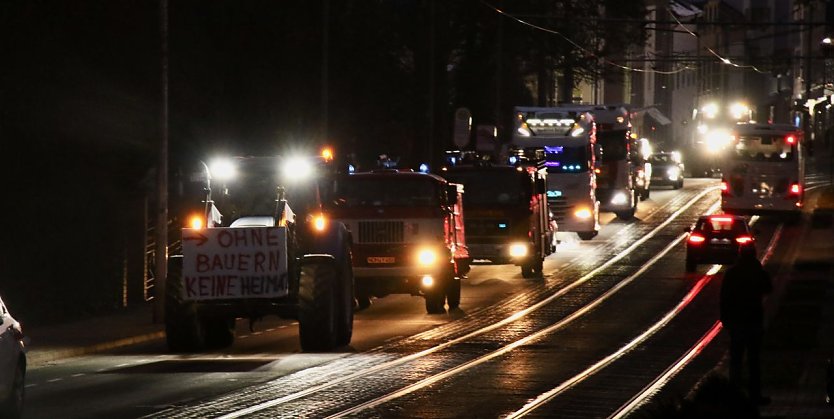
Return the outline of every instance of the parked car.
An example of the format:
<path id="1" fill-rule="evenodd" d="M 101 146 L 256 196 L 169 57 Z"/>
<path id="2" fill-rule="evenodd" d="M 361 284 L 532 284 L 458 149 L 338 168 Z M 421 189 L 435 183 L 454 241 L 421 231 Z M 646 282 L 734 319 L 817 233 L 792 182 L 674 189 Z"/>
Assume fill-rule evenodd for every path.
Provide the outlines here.
<path id="1" fill-rule="evenodd" d="M 658 152 L 651 155 L 648 160 L 652 167 L 651 182 L 651 186 L 672 186 L 673 189 L 678 189 L 682 187 L 684 182 L 684 167 L 680 154 L 676 152 Z"/>
<path id="2" fill-rule="evenodd" d="M 0 297 L 0 348 L 0 418 L 19 418 L 22 414 L 24 398 L 24 386 L 26 370 L 26 361 L 25 348 L 23 340 L 24 337 L 20 323 L 13 318 Z"/>
<path id="3" fill-rule="evenodd" d="M 733 264 L 736 260 L 741 246 L 755 246 L 755 241 L 745 217 L 723 214 L 721 215 L 707 215 L 699 217 L 694 227 L 689 227 L 684 230 L 689 233 L 686 243 L 686 272 L 694 272 L 698 264 Z"/>

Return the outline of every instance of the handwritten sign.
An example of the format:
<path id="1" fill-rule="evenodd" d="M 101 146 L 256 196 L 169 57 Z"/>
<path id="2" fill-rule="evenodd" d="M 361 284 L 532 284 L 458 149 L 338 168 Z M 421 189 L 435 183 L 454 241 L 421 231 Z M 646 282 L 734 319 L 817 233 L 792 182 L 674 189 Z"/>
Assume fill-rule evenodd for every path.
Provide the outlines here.
<path id="1" fill-rule="evenodd" d="M 286 227 L 249 227 L 238 228 L 182 229 L 183 255 L 183 298 L 187 300 L 208 300 L 250 298 L 272 298 L 286 296 L 288 292 Z"/>

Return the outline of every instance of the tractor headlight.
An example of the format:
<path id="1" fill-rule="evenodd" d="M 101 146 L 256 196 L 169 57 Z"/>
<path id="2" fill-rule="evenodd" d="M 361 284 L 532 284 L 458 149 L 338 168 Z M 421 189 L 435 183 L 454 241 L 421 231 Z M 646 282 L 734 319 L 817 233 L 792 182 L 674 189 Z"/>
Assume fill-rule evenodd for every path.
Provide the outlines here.
<path id="1" fill-rule="evenodd" d="M 211 161 L 209 165 L 209 170 L 213 178 L 223 182 L 232 180 L 237 176 L 237 168 L 233 160 L 226 158 L 218 158 Z"/>
<path id="2" fill-rule="evenodd" d="M 318 232 L 321 232 L 325 230 L 327 223 L 327 218 L 322 214 L 317 214 L 312 217 L 311 224 L 314 230 Z"/>
<path id="3" fill-rule="evenodd" d="M 435 264 L 438 260 L 438 256 L 435 250 L 431 249 L 420 249 L 417 255 L 417 259 L 418 263 L 422 266 L 431 266 Z"/>
<path id="4" fill-rule="evenodd" d="M 284 177 L 288 180 L 303 180 L 312 176 L 314 171 L 312 162 L 309 159 L 301 157 L 293 157 L 284 161 L 283 172 Z"/>
<path id="5" fill-rule="evenodd" d="M 516 258 L 522 258 L 528 255 L 528 248 L 526 244 L 522 243 L 512 243 L 509 248 L 509 253 L 511 257 Z"/>
<path id="6" fill-rule="evenodd" d="M 188 219 L 188 227 L 189 227 L 196 230 L 202 229 L 205 225 L 203 217 L 195 214 L 195 215 L 190 216 Z"/>

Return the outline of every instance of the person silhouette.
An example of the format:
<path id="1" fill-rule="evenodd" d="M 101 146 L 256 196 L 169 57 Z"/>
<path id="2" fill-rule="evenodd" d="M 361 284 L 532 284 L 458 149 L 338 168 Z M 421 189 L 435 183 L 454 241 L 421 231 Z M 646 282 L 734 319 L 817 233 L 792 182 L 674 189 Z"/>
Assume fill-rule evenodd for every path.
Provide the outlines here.
<path id="1" fill-rule="evenodd" d="M 760 357 L 764 327 L 764 315 L 763 298 L 772 291 L 772 283 L 770 275 L 765 271 L 756 256 L 755 247 L 751 244 L 740 247 L 737 262 L 725 272 L 720 292 L 720 319 L 730 335 L 730 382 L 736 386 L 741 387 L 745 353 L 749 372 L 747 384 L 748 394 L 752 401 L 761 405 L 768 404 L 770 400 L 761 394 L 761 372 Z"/>

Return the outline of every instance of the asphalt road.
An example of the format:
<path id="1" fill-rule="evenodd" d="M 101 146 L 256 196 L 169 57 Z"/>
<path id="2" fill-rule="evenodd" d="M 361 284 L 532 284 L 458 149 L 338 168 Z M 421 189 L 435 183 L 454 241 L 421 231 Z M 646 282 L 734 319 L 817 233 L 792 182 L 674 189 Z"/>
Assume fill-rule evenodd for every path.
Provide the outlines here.
<path id="1" fill-rule="evenodd" d="M 604 213 L 602 234 L 588 242 L 579 241 L 573 234 L 560 233 L 561 245 L 545 262 L 545 279 L 521 279 L 520 268 L 510 265 L 477 265 L 463 282 L 461 310 L 442 315 L 426 315 L 422 298 L 398 295 L 377 299 L 369 309 L 356 314 L 352 345 L 330 354 L 301 354 L 294 322 L 267 319 L 252 326 L 239 321 L 236 344 L 221 352 L 170 356 L 161 340 L 93 356 L 81 357 L 29 370 L 25 418 L 153 417 L 326 417 L 330 415 L 364 417 L 494 417 L 518 414 L 545 417 L 608 417 L 628 403 L 709 333 L 717 318 L 717 267 L 701 266 L 696 274 L 684 274 L 681 232 L 701 214 L 715 209 L 717 179 L 692 179 L 683 190 L 653 190 L 650 200 L 642 202 L 634 220 L 624 222 Z M 786 226 L 773 219 L 756 220 L 760 252 L 772 244 L 774 263 L 781 263 L 779 249 L 796 239 L 797 226 Z M 719 345 L 711 345 L 666 385 L 665 393 L 684 391 L 721 357 Z"/>

